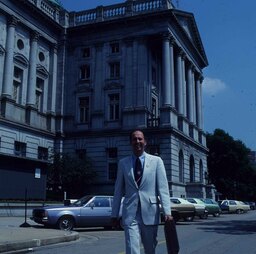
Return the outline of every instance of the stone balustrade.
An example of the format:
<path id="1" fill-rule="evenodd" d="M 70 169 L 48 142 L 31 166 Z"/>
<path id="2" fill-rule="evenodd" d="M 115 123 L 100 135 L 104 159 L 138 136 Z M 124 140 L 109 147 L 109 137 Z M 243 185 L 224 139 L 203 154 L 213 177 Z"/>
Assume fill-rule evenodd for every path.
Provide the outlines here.
<path id="1" fill-rule="evenodd" d="M 170 0 L 138 0 L 136 1 L 127 1 L 124 3 L 107 6 L 99 6 L 94 9 L 77 12 L 70 13 L 70 26 L 78 26 L 83 24 L 97 22 L 104 21 L 112 19 L 117 19 L 121 17 L 139 15 L 139 14 L 151 12 L 159 10 L 172 9 L 173 6 Z"/>

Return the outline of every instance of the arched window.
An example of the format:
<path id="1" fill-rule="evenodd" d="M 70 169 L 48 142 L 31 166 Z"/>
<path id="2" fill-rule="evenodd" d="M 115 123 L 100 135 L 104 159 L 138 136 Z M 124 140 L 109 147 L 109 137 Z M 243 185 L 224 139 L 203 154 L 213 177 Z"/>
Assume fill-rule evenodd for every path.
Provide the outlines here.
<path id="1" fill-rule="evenodd" d="M 184 156 L 182 150 L 180 150 L 179 155 L 179 180 L 180 182 L 184 182 Z"/>
<path id="2" fill-rule="evenodd" d="M 190 169 L 190 182 L 195 182 L 195 167 L 194 158 L 191 154 L 190 159 L 189 165 Z"/>

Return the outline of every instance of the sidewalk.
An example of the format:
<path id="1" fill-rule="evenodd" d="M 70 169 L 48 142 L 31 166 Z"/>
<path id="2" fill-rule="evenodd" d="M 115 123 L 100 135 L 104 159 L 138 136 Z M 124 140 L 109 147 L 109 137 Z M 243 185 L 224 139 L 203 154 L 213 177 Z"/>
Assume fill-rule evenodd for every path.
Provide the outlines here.
<path id="1" fill-rule="evenodd" d="M 65 231 L 54 229 L 47 229 L 44 227 L 37 224 L 31 220 L 27 218 L 26 223 L 30 226 L 28 227 L 21 227 L 19 226 L 25 223 L 25 217 L 0 217 L 0 253 L 21 253 L 26 251 L 26 253 L 36 247 L 64 242 L 67 242 L 77 240 L 79 237 L 79 233 L 72 231 Z"/>

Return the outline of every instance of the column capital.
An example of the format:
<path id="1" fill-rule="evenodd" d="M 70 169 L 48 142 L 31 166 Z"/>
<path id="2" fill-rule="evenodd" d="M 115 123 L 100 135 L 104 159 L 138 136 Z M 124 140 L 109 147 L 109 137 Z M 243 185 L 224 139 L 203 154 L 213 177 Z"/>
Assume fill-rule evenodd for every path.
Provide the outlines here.
<path id="1" fill-rule="evenodd" d="M 141 44 L 145 44 L 148 40 L 149 39 L 145 36 L 138 36 L 135 38 L 138 43 Z"/>
<path id="2" fill-rule="evenodd" d="M 59 44 L 54 42 L 52 43 L 51 44 L 51 51 L 55 53 L 57 53 L 59 46 Z"/>
<path id="3" fill-rule="evenodd" d="M 129 37 L 127 38 L 126 38 L 123 40 L 126 45 L 126 46 L 130 47 L 133 46 L 134 38 L 135 37 Z"/>
<path id="4" fill-rule="evenodd" d="M 184 60 L 186 59 L 186 55 L 184 51 L 181 47 L 178 47 L 177 50 L 178 55 Z"/>
<path id="5" fill-rule="evenodd" d="M 200 83 L 202 83 L 204 79 L 203 75 L 201 74 L 200 73 L 199 79 Z"/>
<path id="6" fill-rule="evenodd" d="M 8 26 L 16 27 L 19 21 L 20 20 L 16 17 L 12 15 L 11 14 L 8 18 L 7 25 L 8 23 Z"/>
<path id="7" fill-rule="evenodd" d="M 98 42 L 94 44 L 94 46 L 97 52 L 101 51 L 102 50 L 104 46 L 104 42 Z"/>
<path id="8" fill-rule="evenodd" d="M 40 36 L 40 33 L 35 30 L 34 30 L 30 32 L 30 35 L 31 41 L 38 41 Z"/>
<path id="9" fill-rule="evenodd" d="M 167 40 L 171 43 L 174 44 L 175 40 L 173 35 L 171 35 L 173 34 L 167 31 L 166 32 L 162 32 L 161 35 L 161 36 L 163 40 Z"/>

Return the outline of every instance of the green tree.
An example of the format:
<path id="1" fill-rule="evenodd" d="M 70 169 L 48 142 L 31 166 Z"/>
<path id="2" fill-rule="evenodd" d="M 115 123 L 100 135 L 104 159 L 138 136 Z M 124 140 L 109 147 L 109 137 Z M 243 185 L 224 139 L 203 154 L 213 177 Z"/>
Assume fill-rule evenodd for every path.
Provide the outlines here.
<path id="1" fill-rule="evenodd" d="M 224 198 L 231 198 L 245 200 L 251 200 L 256 193 L 256 188 L 254 182 L 256 178 L 255 170 L 250 163 L 249 156 L 250 150 L 239 140 L 234 140 L 229 134 L 224 131 L 220 129 L 216 129 L 213 134 L 207 134 L 207 145 L 209 149 L 208 164 L 209 177 L 211 181 L 216 187 L 217 190 L 222 194 Z"/>
<path id="2" fill-rule="evenodd" d="M 93 182 L 96 176 L 96 172 L 92 170 L 92 165 L 89 158 L 78 158 L 77 156 L 64 153 L 53 153 L 52 158 L 53 163 L 49 164 L 48 168 L 47 183 L 48 187 L 48 191 L 50 198 L 61 199 L 63 198 L 64 192 L 66 192 L 69 198 L 79 198 L 89 192 L 90 186 Z"/>

